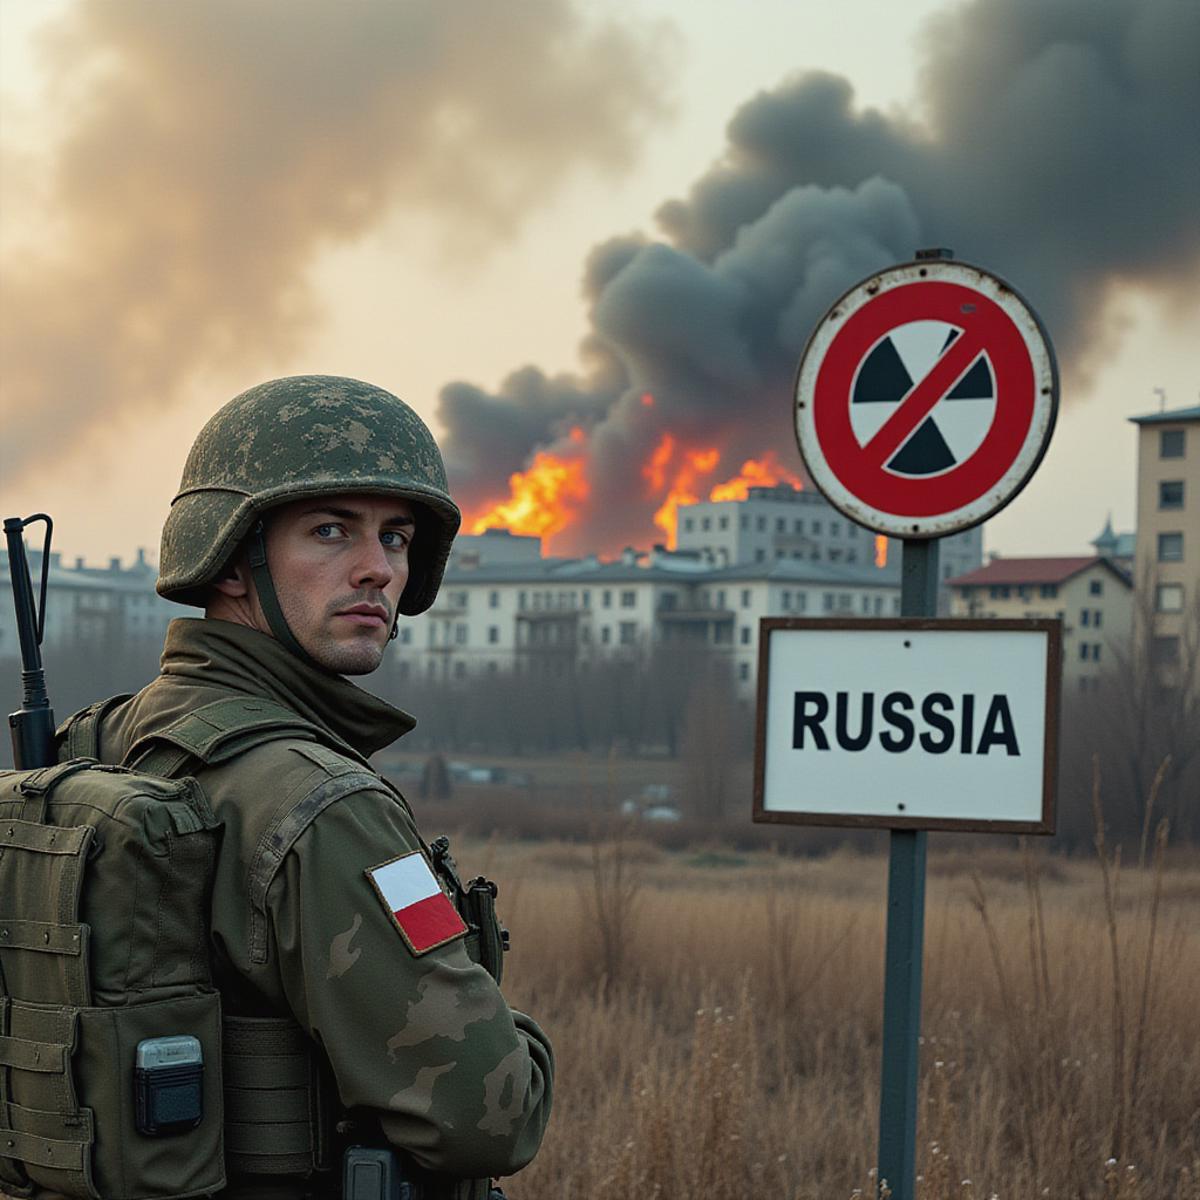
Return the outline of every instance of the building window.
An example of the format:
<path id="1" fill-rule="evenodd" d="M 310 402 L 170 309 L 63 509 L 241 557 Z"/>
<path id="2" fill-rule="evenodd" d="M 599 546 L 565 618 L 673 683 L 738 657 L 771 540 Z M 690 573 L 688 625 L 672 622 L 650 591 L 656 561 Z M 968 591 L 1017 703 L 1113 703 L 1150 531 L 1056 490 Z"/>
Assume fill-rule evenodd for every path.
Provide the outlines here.
<path id="1" fill-rule="evenodd" d="M 726 606 L 726 593 L 724 589 L 719 589 L 716 593 L 716 608 L 724 610 Z"/>
<path id="2" fill-rule="evenodd" d="M 500 631 L 498 626 L 489 626 L 488 631 L 488 642 L 491 644 L 495 644 L 499 642 L 499 635 Z"/>
<path id="3" fill-rule="evenodd" d="M 1008 585 L 992 585 L 989 590 L 990 598 L 994 600 L 1001 599 L 1008 599 L 1010 594 L 1010 589 Z"/>
<path id="4" fill-rule="evenodd" d="M 861 610 L 864 615 L 869 615 L 870 609 L 870 597 L 865 594 L 861 595 Z"/>
<path id="5" fill-rule="evenodd" d="M 838 611 L 843 612 L 852 611 L 852 606 L 853 598 L 851 594 L 847 593 L 841 593 L 838 597 Z"/>
<path id="6" fill-rule="evenodd" d="M 743 514 L 740 518 L 740 529 L 743 531 L 748 531 L 750 523 L 747 515 Z"/>
<path id="7" fill-rule="evenodd" d="M 1031 597 L 1030 587 L 1027 585 L 1020 585 L 1018 588 L 1018 598 L 1023 601 L 1029 601 Z"/>
<path id="8" fill-rule="evenodd" d="M 1085 642 L 1080 642 L 1080 659 L 1086 661 L 1089 657 L 1090 648 L 1089 644 Z"/>
<path id="9" fill-rule="evenodd" d="M 874 601 L 874 615 L 881 615 L 883 606 L 883 597 L 877 596 Z"/>
<path id="10" fill-rule="evenodd" d="M 822 531 L 821 521 L 813 520 L 813 527 L 812 531 L 814 535 L 820 535 Z"/>
<path id="11" fill-rule="evenodd" d="M 742 589 L 741 594 L 741 607 L 748 608 L 751 603 L 751 593 L 750 589 Z"/>
<path id="12" fill-rule="evenodd" d="M 1084 627 L 1088 627 L 1090 624 L 1090 611 L 1086 609 L 1082 609 L 1080 613 L 1080 624 Z"/>
<path id="13" fill-rule="evenodd" d="M 1093 628 L 1100 628 L 1102 623 L 1102 610 L 1093 610 L 1092 617 L 1092 622 Z"/>
<path id="14" fill-rule="evenodd" d="M 630 646 L 636 644 L 637 638 L 637 626 L 636 622 L 620 622 L 619 631 L 619 636 L 620 644 L 624 646 Z"/>
<path id="15" fill-rule="evenodd" d="M 1100 643 L 1094 643 L 1092 650 L 1092 659 L 1097 662 L 1100 661 L 1102 646 Z"/>
<path id="16" fill-rule="evenodd" d="M 454 674 L 456 679 L 461 679 L 465 677 L 466 670 L 465 669 L 465 663 L 460 661 L 455 663 Z"/>
<path id="17" fill-rule="evenodd" d="M 702 518 L 701 526 L 703 531 L 711 531 L 711 518 L 707 517 Z"/>
<path id="18" fill-rule="evenodd" d="M 524 591 L 520 591 L 518 597 L 518 606 L 519 610 L 524 611 L 527 605 L 527 593 Z"/>
<path id="19" fill-rule="evenodd" d="M 756 518 L 756 527 L 758 532 L 765 532 L 766 528 L 766 519 L 763 515 Z"/>
<path id="20" fill-rule="evenodd" d="M 857 551 L 852 548 L 847 551 L 846 557 L 848 562 L 857 562 Z M 948 573 L 943 576 L 948 579 Z"/>
<path id="21" fill-rule="evenodd" d="M 1184 506 L 1184 482 L 1180 480 L 1159 481 L 1159 510 L 1165 511 L 1182 510 Z"/>
<path id="22" fill-rule="evenodd" d="M 1183 560 L 1183 532 L 1167 532 L 1158 534 L 1157 547 L 1158 562 L 1175 562 Z"/>
<path id="23" fill-rule="evenodd" d="M 786 520 L 781 517 L 776 519 L 776 532 L 781 533 L 785 532 L 786 526 Z"/>
<path id="24" fill-rule="evenodd" d="M 590 589 L 583 589 L 582 596 L 583 607 L 586 609 L 590 609 L 591 605 L 591 594 Z"/>
<path id="25" fill-rule="evenodd" d="M 830 534 L 833 536 L 840 536 L 841 530 L 840 522 L 836 521 L 831 521 L 830 526 Z"/>
<path id="26" fill-rule="evenodd" d="M 454 635 L 456 644 L 461 645 L 467 643 L 468 627 L 465 623 L 458 623 L 455 627 L 455 633 Z"/>
<path id="27" fill-rule="evenodd" d="M 750 626 L 746 625 L 741 627 L 740 634 L 740 640 L 742 645 L 746 645 L 750 644 L 752 635 L 752 630 Z"/>
<path id="28" fill-rule="evenodd" d="M 803 519 L 794 519 L 794 531 L 797 535 L 803 533 Z"/>
<path id="29" fill-rule="evenodd" d="M 694 519 L 690 517 L 686 517 L 684 521 L 684 527 L 687 532 L 692 532 L 694 529 Z"/>
<path id="30" fill-rule="evenodd" d="M 1153 661 L 1157 665 L 1173 665 L 1179 663 L 1180 653 L 1180 638 L 1176 636 L 1157 636 L 1153 638 L 1151 652 Z"/>
<path id="31" fill-rule="evenodd" d="M 791 607 L 792 596 L 791 592 L 784 590 L 781 596 L 782 607 L 784 611 L 789 611 Z"/>
<path id="32" fill-rule="evenodd" d="M 1039 589 L 1041 598 L 1055 598 L 1057 595 L 1057 585 L 1051 584 L 1042 584 Z"/>
<path id="33" fill-rule="evenodd" d="M 827 613 L 833 612 L 835 607 L 835 594 L 827 592 L 823 594 L 823 611 Z"/>
<path id="34" fill-rule="evenodd" d="M 859 532 L 859 527 L 851 521 L 847 527 L 847 532 L 849 537 L 854 538 L 858 536 Z"/>
<path id="35" fill-rule="evenodd" d="M 606 608 L 611 607 L 612 599 L 612 591 L 606 588 L 602 593 L 602 606 Z"/>
<path id="36" fill-rule="evenodd" d="M 1156 587 L 1155 606 L 1156 611 L 1166 613 L 1175 613 L 1182 612 L 1184 603 L 1184 587 L 1180 584 L 1161 584 Z"/>
<path id="37" fill-rule="evenodd" d="M 739 664 L 739 679 L 744 682 L 748 681 L 750 668 L 748 663 L 743 662 Z"/>
<path id="38" fill-rule="evenodd" d="M 495 590 L 489 591 L 489 607 L 493 609 L 499 607 L 499 592 Z"/>
<path id="39" fill-rule="evenodd" d="M 721 515 L 718 520 L 718 525 L 721 530 L 728 530 L 728 517 L 725 515 Z"/>
<path id="40" fill-rule="evenodd" d="M 611 627 L 606 625 L 601 628 L 601 643 L 606 645 L 610 643 L 611 637 Z"/>
<path id="41" fill-rule="evenodd" d="M 1160 458 L 1181 458 L 1185 456 L 1185 430 L 1166 430 L 1160 431 Z"/>
<path id="42" fill-rule="evenodd" d="M 1090 581 L 1089 586 L 1089 594 L 1095 596 L 1103 595 L 1103 581 L 1098 579 Z"/>
<path id="43" fill-rule="evenodd" d="M 633 590 L 622 590 L 620 598 L 620 606 L 626 608 L 635 607 L 636 603 L 636 592 Z"/>
<path id="44" fill-rule="evenodd" d="M 755 562 L 763 562 L 765 559 L 765 551 L 761 548 L 757 548 L 755 551 Z"/>

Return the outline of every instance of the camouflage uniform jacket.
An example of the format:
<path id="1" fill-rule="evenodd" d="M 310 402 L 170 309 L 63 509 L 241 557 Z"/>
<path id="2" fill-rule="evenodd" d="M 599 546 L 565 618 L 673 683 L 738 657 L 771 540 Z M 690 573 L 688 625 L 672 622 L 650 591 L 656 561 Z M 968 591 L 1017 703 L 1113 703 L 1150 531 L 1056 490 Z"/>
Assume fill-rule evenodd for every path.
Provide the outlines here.
<path id="1" fill-rule="evenodd" d="M 372 1112 L 385 1139 L 427 1169 L 466 1178 L 514 1173 L 530 1161 L 539 1147 L 551 1109 L 553 1059 L 550 1043 L 534 1021 L 509 1007 L 491 976 L 468 956 L 462 937 L 418 957 L 410 950 L 365 871 L 422 845 L 410 810 L 394 791 L 363 778 L 365 758 L 413 728 L 413 719 L 342 678 L 306 667 L 266 634 L 222 620 L 182 619 L 170 624 L 159 677 L 105 718 L 100 737 L 100 759 L 119 763 L 131 745 L 177 718 L 229 693 L 276 701 L 347 742 L 355 758 L 294 737 L 254 747 L 228 763 L 195 771 L 224 827 L 211 908 L 214 972 L 225 1010 L 243 1016 L 291 1015 L 326 1052 L 343 1105 Z M 263 852 L 283 816 L 304 821 L 303 831 L 276 862 Z M 354 791 L 322 806 L 340 775 L 353 771 L 362 781 Z"/>

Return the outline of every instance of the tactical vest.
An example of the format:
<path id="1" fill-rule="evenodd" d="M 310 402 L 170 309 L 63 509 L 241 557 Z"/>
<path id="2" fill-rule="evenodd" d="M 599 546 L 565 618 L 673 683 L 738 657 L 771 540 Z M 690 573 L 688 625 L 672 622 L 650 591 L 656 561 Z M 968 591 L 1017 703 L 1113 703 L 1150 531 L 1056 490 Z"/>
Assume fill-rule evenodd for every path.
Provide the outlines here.
<path id="1" fill-rule="evenodd" d="M 209 912 L 220 825 L 203 790 L 186 772 L 225 763 L 268 741 L 295 737 L 335 751 L 339 775 L 318 797 L 302 797 L 276 828 L 275 865 L 325 806 L 381 778 L 336 736 L 270 701 L 231 696 L 204 706 L 131 746 L 123 767 L 96 762 L 98 725 L 107 712 L 128 697 L 114 697 L 77 713 L 60 731 L 64 761 L 39 770 L 0 773 L 0 1189 L 16 1196 L 62 1195 L 87 1200 L 180 1200 L 221 1190 L 227 1176 L 324 1179 L 318 1194 L 337 1195 L 340 1109 L 327 1062 L 307 1034 L 291 1018 L 223 1016 L 210 965 Z M 468 924 L 467 952 L 499 981 L 506 937 L 495 917 L 494 886 L 478 879 L 463 887 L 443 839 L 424 849 Z M 489 1196 L 489 1181 L 428 1177 L 409 1193 L 424 1200 L 476 1200 Z"/>

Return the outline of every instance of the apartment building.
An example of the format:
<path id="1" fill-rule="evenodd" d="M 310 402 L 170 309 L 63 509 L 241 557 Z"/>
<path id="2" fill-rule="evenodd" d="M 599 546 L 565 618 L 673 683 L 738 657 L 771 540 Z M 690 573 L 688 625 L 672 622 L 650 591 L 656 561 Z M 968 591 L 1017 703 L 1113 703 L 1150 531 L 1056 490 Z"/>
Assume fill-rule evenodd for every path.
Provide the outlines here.
<path id="1" fill-rule="evenodd" d="M 1109 559 L 1100 556 L 1073 557 L 995 558 L 985 566 L 949 581 L 952 594 L 951 612 L 953 616 L 999 618 L 1061 618 L 1064 692 L 1091 690 L 1114 658 L 1128 650 L 1134 608 L 1133 585 L 1129 576 Z"/>
<path id="2" fill-rule="evenodd" d="M 898 572 L 901 547 L 896 539 L 886 539 L 886 553 L 880 554 L 875 535 L 847 518 L 814 488 L 797 489 L 786 483 L 774 486 L 750 487 L 746 500 L 708 501 L 679 506 L 676 544 L 680 550 L 704 553 L 716 566 L 794 561 L 862 566 L 886 562 L 886 570 Z M 939 551 L 939 575 L 943 582 L 978 567 L 982 561 L 982 528 L 978 526 L 940 540 Z M 948 609 L 949 595 L 943 585 L 943 610 Z"/>
<path id="3" fill-rule="evenodd" d="M 79 557 L 70 565 L 64 565 L 61 554 L 52 551 L 49 564 L 44 642 L 47 647 L 64 648 L 77 644 L 104 645 L 114 653 L 135 642 L 162 642 L 170 619 L 187 614 L 187 610 L 158 596 L 154 589 L 157 571 L 147 560 L 144 550 L 138 549 L 136 561 L 125 566 L 119 558 L 111 558 L 106 567 L 90 567 Z M 0 659 L 12 660 L 19 657 L 19 644 L 14 614 L 7 551 L 0 551 Z M 40 586 L 42 562 L 41 551 L 29 550 L 29 559 L 36 600 Z"/>
<path id="4" fill-rule="evenodd" d="M 1149 628 L 1137 630 L 1139 644 L 1166 684 L 1176 683 L 1189 636 L 1194 640 L 1200 633 L 1200 405 L 1131 418 L 1138 428 L 1136 583 L 1143 592 L 1138 613 L 1146 612 Z"/>
<path id="5" fill-rule="evenodd" d="M 450 563 L 438 599 L 428 613 L 402 620 L 389 669 L 401 680 L 464 680 L 509 669 L 562 672 L 584 661 L 613 656 L 639 662 L 660 649 L 705 649 L 728 656 L 734 677 L 744 694 L 750 696 L 756 675 L 758 618 L 770 615 L 897 615 L 900 594 L 894 574 L 869 565 L 782 560 L 717 567 L 695 552 L 672 552 L 658 546 L 648 553 L 627 548 L 617 560 L 603 562 L 595 557 L 508 562 L 490 560 L 485 545 L 477 562 L 471 553 Z"/>

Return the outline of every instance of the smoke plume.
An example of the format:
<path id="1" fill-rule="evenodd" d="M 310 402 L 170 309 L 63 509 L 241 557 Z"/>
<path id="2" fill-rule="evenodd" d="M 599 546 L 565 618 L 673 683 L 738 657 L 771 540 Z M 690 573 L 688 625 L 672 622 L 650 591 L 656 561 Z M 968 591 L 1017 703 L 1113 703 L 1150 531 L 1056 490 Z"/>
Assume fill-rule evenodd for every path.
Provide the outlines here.
<path id="1" fill-rule="evenodd" d="M 347 5 L 320 0 L 210 0 L 198 4 L 153 0 L 82 0 L 48 31 L 40 50 L 63 133 L 53 152 L 42 205 L 54 236 L 11 252 L 5 265 L 3 354 L 4 459 L 18 471 L 116 413 L 167 405 L 198 370 L 277 362 L 294 347 L 317 315 L 306 276 L 321 249 L 362 235 L 401 206 L 431 212 L 461 244 L 504 237 L 581 164 L 615 171 L 629 165 L 645 124 L 663 113 L 661 35 L 584 23 L 577 0 L 528 0 L 505 6 L 486 0 L 373 0 Z M 10 155 L 3 173 L 11 200 L 29 164 Z"/>
<path id="2" fill-rule="evenodd" d="M 440 397 L 454 482 L 469 511 L 506 495 L 508 477 L 540 449 L 579 455 L 562 436 L 572 426 L 584 427 L 591 498 L 580 519 L 552 543 L 555 550 L 579 552 L 647 541 L 654 504 L 640 470 L 668 429 L 684 444 L 720 450 L 712 483 L 736 473 L 744 457 L 793 446 L 788 399 L 792 373 L 809 332 L 834 297 L 864 275 L 910 257 L 919 245 L 939 244 L 1014 281 L 1042 316 L 1068 366 L 1094 351 L 1106 295 L 1114 285 L 1133 283 L 1162 290 L 1186 288 L 1200 263 L 1200 146 L 1187 113 L 1200 112 L 1200 5 L 1136 0 L 974 0 L 940 15 L 923 34 L 918 109 L 902 116 L 857 110 L 849 82 L 826 73 L 808 73 L 752 98 L 733 115 L 722 158 L 680 198 L 664 204 L 657 215 L 664 240 L 619 238 L 598 248 L 584 272 L 592 323 L 579 376 L 549 379 L 532 366 L 513 373 L 495 396 L 456 382 Z"/>

